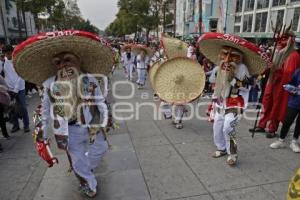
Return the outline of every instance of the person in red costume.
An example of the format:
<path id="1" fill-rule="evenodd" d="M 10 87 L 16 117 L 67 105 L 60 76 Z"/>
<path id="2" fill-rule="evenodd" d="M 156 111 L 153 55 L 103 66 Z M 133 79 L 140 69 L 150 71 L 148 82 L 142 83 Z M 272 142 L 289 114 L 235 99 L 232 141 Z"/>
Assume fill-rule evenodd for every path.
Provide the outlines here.
<path id="1" fill-rule="evenodd" d="M 295 49 L 289 56 L 284 64 L 281 76 L 281 79 L 280 86 L 277 93 L 276 100 L 274 103 L 274 109 L 272 109 L 272 113 L 271 114 L 272 118 L 274 118 L 278 121 L 282 123 L 283 123 L 285 117 L 289 94 L 285 89 L 284 91 L 283 85 L 284 85 L 288 84 L 291 80 L 293 75 L 298 68 L 300 68 L 300 38 L 296 38 L 295 41 Z"/>
<path id="2" fill-rule="evenodd" d="M 290 78 L 293 73 L 288 72 L 288 66 L 293 61 L 288 61 L 294 59 L 291 53 L 294 49 L 295 37 L 294 33 L 288 29 L 284 30 L 281 37 L 277 38 L 277 44 L 275 52 L 273 59 L 273 64 L 269 72 L 269 76 L 267 84 L 265 88 L 262 104 L 263 108 L 259 122 L 257 127 L 248 131 L 253 132 L 267 132 L 266 135 L 267 138 L 272 138 L 276 137 L 276 132 L 278 128 L 280 121 L 278 117 L 278 113 L 283 101 L 282 102 L 282 97 L 280 97 L 283 91 L 282 85 L 282 81 L 289 82 L 285 80 L 288 78 L 288 73 Z M 288 59 L 285 63 L 286 57 Z M 287 99 L 285 100 L 286 104 L 287 104 Z"/>

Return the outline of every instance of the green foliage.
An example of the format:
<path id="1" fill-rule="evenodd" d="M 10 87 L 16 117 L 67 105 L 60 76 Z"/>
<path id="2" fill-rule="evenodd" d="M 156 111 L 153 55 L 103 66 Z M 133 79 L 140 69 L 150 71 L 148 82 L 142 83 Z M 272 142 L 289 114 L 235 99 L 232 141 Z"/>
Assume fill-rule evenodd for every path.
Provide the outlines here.
<path id="1" fill-rule="evenodd" d="M 76 0 L 9 0 L 15 2 L 17 6 L 18 10 L 21 10 L 25 12 L 31 12 L 34 16 L 37 28 L 39 29 L 42 27 L 47 30 L 55 30 L 76 29 L 83 30 L 96 33 L 98 33 L 101 31 L 98 28 L 91 24 L 89 20 L 84 20 L 81 15 L 81 13 Z M 39 19 L 38 16 L 40 13 L 44 13 L 50 16 L 48 19 Z"/>
<path id="2" fill-rule="evenodd" d="M 116 19 L 107 27 L 105 31 L 107 35 L 118 36 L 123 36 L 127 34 L 137 33 L 142 30 L 146 30 L 147 36 L 151 30 L 155 29 L 162 23 L 161 20 L 160 12 L 162 8 L 163 2 L 162 0 L 119 0 L 118 3 L 119 11 L 116 16 Z"/>

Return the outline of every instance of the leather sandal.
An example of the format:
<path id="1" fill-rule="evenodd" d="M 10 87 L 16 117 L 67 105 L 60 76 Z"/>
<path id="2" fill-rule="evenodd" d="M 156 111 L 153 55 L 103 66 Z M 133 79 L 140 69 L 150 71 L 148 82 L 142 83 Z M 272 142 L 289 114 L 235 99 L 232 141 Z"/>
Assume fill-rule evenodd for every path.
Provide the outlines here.
<path id="1" fill-rule="evenodd" d="M 226 161 L 229 166 L 235 166 L 237 162 L 237 156 L 235 155 L 229 155 L 227 159 L 227 161 Z"/>

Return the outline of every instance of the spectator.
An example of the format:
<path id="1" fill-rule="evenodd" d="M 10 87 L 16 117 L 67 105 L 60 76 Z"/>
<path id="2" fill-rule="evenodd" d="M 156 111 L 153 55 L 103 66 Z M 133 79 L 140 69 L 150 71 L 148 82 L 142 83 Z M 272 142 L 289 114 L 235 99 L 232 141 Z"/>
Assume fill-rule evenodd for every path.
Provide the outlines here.
<path id="1" fill-rule="evenodd" d="M 259 85 L 257 83 L 257 78 L 255 77 L 251 77 L 250 80 L 251 84 L 252 83 L 249 94 L 249 98 L 248 102 L 251 103 L 257 103 L 258 99 Z"/>
<path id="2" fill-rule="evenodd" d="M 285 147 L 285 145 L 284 141 L 289 131 L 291 126 L 297 117 L 293 138 L 291 142 L 290 147 L 295 153 L 300 153 L 300 147 L 297 141 L 299 137 L 300 133 L 300 69 L 297 69 L 291 80 L 289 84 L 290 85 L 295 87 L 293 91 L 289 91 L 289 96 L 287 109 L 285 117 L 282 128 L 281 127 L 280 137 L 278 140 L 270 145 L 271 148 L 276 149 Z"/>
<path id="3" fill-rule="evenodd" d="M 5 81 L 8 87 L 8 90 L 13 98 L 16 98 L 16 102 L 20 105 L 21 112 L 21 116 L 23 120 L 24 128 L 24 132 L 28 132 L 30 131 L 29 126 L 29 119 L 27 110 L 26 106 L 25 87 L 25 81 L 20 77 L 19 77 L 14 68 L 12 61 L 12 57 L 13 47 L 10 45 L 8 45 L 3 48 L 3 52 L 6 56 L 5 61 L 3 68 L 4 73 L 5 77 Z M 18 119 L 18 113 L 14 113 L 13 117 L 13 127 L 11 131 L 12 133 L 16 132 L 20 129 Z"/>
<path id="4" fill-rule="evenodd" d="M 6 123 L 5 119 L 4 118 L 4 114 L 5 106 L 9 105 L 10 101 L 10 97 L 7 90 L 8 88 L 6 84 L 4 79 L 0 76 L 0 126 L 3 136 L 7 139 L 11 138 L 10 137 L 7 132 Z M 1 146 L 0 144 L 0 148 L 1 150 Z"/>

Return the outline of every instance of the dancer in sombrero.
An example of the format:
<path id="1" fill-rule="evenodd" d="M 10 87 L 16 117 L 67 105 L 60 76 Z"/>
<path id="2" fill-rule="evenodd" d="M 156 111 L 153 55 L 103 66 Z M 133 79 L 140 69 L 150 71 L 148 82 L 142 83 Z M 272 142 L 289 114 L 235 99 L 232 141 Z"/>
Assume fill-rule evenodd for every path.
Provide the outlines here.
<path id="1" fill-rule="evenodd" d="M 193 60 L 188 58 L 179 57 L 170 59 L 168 61 L 164 62 L 156 69 L 155 74 L 152 80 L 151 80 L 154 90 L 158 95 L 163 102 L 168 105 L 173 105 L 173 109 L 170 112 L 168 107 L 161 105 L 161 109 L 165 112 L 165 114 L 171 117 L 173 116 L 173 123 L 178 130 L 184 127 L 182 122 L 186 109 L 186 104 L 187 104 L 197 99 L 201 94 L 204 88 L 205 84 L 205 74 L 203 69 L 199 63 Z"/>
<path id="2" fill-rule="evenodd" d="M 37 109 L 34 122 L 36 126 L 35 133 L 35 142 L 40 155 L 52 166 L 54 158 L 47 150 L 50 136 L 47 130 L 51 120 L 53 120 L 53 130 L 58 147 L 64 150 L 68 153 L 72 168 L 76 176 L 80 182 L 80 190 L 89 197 L 94 197 L 97 192 L 97 181 L 93 171 L 98 165 L 101 159 L 108 147 L 103 132 L 107 125 L 108 117 L 107 105 L 100 89 L 99 84 L 93 74 L 101 75 L 106 75 L 111 71 L 113 63 L 113 57 L 111 49 L 105 41 L 92 33 L 80 31 L 70 30 L 68 31 L 50 32 L 34 36 L 17 46 L 13 54 L 13 60 L 18 74 L 26 80 L 44 87 L 44 91 L 42 101 L 42 106 Z"/>
<path id="3" fill-rule="evenodd" d="M 198 41 L 201 52 L 210 60 L 214 63 L 219 66 L 213 98 L 216 103 L 216 111 L 213 128 L 214 136 L 214 142 L 218 150 L 213 155 L 213 157 L 217 158 L 228 154 L 227 163 L 229 165 L 235 165 L 237 161 L 237 150 L 236 127 L 244 110 L 247 106 L 249 91 L 249 76 L 262 73 L 269 62 L 269 58 L 263 54 L 257 46 L 239 37 L 227 34 L 213 33 L 207 33 L 201 36 Z"/>
<path id="4" fill-rule="evenodd" d="M 143 45 L 136 45 L 132 47 L 132 51 L 136 56 L 137 54 L 136 58 L 138 78 L 136 82 L 138 86 L 138 89 L 142 89 L 144 87 L 146 80 L 147 72 L 149 65 L 150 61 L 150 57 L 153 55 L 153 51 L 149 48 Z"/>
<path id="5" fill-rule="evenodd" d="M 124 51 L 122 54 L 121 60 L 123 67 L 124 67 L 127 80 L 132 81 L 133 81 L 133 71 L 135 67 L 135 56 L 132 52 L 132 46 L 130 45 L 126 45 L 123 47 Z"/>
<path id="6" fill-rule="evenodd" d="M 176 62 L 181 63 L 180 61 L 185 61 L 189 59 L 184 59 L 187 55 L 188 44 L 178 39 L 169 37 L 162 35 L 161 40 L 161 46 L 163 49 L 166 58 L 165 62 L 174 63 L 174 61 L 169 61 L 174 59 Z M 164 113 L 165 118 L 168 119 L 173 118 L 172 122 L 175 126 L 178 129 L 182 129 L 183 127 L 182 119 L 187 111 L 185 104 L 188 103 L 186 100 L 182 100 L 184 101 L 180 103 L 176 102 L 168 102 L 162 101 L 160 106 Z M 183 73 L 185 66 L 185 65 L 180 66 L 180 64 L 178 65 L 178 68 L 183 68 L 181 69 L 176 69 L 179 71 L 183 69 Z M 179 96 L 181 95 L 176 92 L 175 92 L 174 96 Z M 165 74 L 166 77 L 170 75 L 166 74 Z M 182 58 L 180 59 L 176 59 L 174 58 Z M 189 62 L 188 62 L 184 64 L 191 63 Z M 202 77 L 198 77 L 199 79 Z M 164 83 L 167 84 L 168 86 L 168 83 Z"/>

